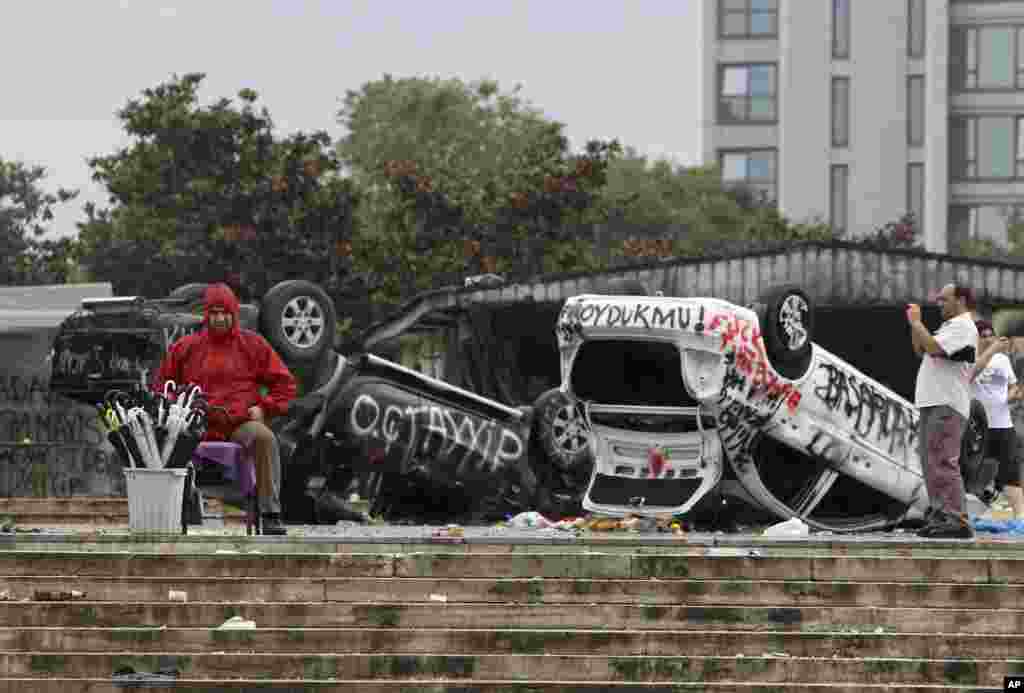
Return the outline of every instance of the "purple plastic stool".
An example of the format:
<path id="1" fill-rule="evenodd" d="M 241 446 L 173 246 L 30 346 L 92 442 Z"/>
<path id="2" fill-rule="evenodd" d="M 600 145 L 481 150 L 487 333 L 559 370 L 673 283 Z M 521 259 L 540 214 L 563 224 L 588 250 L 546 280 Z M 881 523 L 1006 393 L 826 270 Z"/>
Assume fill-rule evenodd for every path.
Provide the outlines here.
<path id="1" fill-rule="evenodd" d="M 193 453 L 192 462 L 197 470 L 203 465 L 217 464 L 223 467 L 224 477 L 236 485 L 241 495 L 247 501 L 246 516 L 246 535 L 261 534 L 261 523 L 258 508 L 255 464 L 247 449 L 238 443 L 230 442 L 201 442 Z"/>

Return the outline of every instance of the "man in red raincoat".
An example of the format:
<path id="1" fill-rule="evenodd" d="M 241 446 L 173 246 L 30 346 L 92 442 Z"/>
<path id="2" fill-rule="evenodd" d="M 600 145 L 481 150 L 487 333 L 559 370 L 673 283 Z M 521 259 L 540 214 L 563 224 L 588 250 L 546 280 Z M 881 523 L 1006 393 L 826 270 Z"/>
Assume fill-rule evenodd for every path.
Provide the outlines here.
<path id="1" fill-rule="evenodd" d="M 207 288 L 205 295 L 204 330 L 181 338 L 171 345 L 154 379 L 153 389 L 162 393 L 164 384 L 170 379 L 179 385 L 196 384 L 200 386 L 211 408 L 206 441 L 233 441 L 245 446 L 255 459 L 258 500 L 265 534 L 283 535 L 287 533 L 281 521 L 280 487 L 281 483 L 281 467 L 278 440 L 267 424 L 272 417 L 285 414 L 297 391 L 296 380 L 271 346 L 262 336 L 239 326 L 239 300 L 226 284 L 214 284 Z M 267 389 L 267 395 L 261 394 L 261 385 Z M 224 407 L 224 412 L 212 407 Z"/>

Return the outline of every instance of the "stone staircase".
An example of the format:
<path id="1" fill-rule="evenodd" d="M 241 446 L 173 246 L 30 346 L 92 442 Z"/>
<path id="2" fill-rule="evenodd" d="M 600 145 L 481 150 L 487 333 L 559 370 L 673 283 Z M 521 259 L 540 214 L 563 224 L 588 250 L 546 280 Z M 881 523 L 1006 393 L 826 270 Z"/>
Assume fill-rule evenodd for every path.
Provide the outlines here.
<path id="1" fill-rule="evenodd" d="M 129 510 L 127 497 L 74 497 L 40 498 L 13 497 L 0 499 L 0 526 L 7 522 L 24 529 L 65 527 L 81 529 L 86 526 L 94 528 L 123 528 L 129 524 Z M 216 508 L 221 516 L 222 525 L 242 527 L 245 521 L 245 513 L 239 509 L 219 503 Z"/>
<path id="2" fill-rule="evenodd" d="M 740 536 L 638 537 L 582 540 L 569 538 L 364 539 L 316 537 L 193 536 L 148 540 L 127 535 L 0 535 L 0 691 L 122 691 L 152 674 L 177 675 L 175 683 L 149 676 L 148 689 L 222 691 L 496 692 L 603 691 L 1003 691 L 1003 676 L 1024 673 L 1024 542 L 951 542 L 908 540 L 777 540 Z"/>

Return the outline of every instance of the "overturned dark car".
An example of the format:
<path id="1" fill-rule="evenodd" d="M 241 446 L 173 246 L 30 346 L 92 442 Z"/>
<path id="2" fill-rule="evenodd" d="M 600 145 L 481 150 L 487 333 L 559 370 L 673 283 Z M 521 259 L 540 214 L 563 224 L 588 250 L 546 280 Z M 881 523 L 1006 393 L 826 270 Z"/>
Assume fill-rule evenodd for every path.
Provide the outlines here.
<path id="1" fill-rule="evenodd" d="M 534 403 L 541 408 L 508 406 L 371 354 L 341 355 L 333 349 L 336 318 L 334 304 L 318 285 L 294 279 L 272 287 L 259 304 L 241 304 L 241 327 L 262 333 L 300 380 L 302 396 L 273 424 L 282 446 L 284 519 L 293 522 L 331 522 L 341 519 L 366 519 L 349 501 L 355 497 L 370 502 L 370 513 L 392 520 L 484 522 L 496 520 L 521 510 L 538 509 L 555 516 L 578 512 L 585 475 L 568 479 L 563 460 L 588 454 L 586 440 L 579 434 L 569 440 L 566 412 L 559 412 L 560 392 L 554 391 Z M 124 390 L 144 386 L 173 341 L 200 328 L 205 284 L 189 284 L 160 299 L 129 297 L 88 300 L 62 324 L 53 344 L 51 386 L 54 392 L 84 403 L 98 404 L 112 388 Z"/>

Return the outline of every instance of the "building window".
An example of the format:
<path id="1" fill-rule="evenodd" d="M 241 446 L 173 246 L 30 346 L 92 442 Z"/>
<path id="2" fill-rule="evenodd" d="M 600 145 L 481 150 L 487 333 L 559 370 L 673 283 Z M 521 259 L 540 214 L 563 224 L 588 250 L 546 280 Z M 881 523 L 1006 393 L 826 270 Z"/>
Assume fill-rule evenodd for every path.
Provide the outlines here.
<path id="1" fill-rule="evenodd" d="M 831 93 L 831 114 L 832 118 L 831 135 L 831 143 L 833 147 L 849 147 L 850 87 L 850 80 L 846 77 L 833 77 Z"/>
<path id="2" fill-rule="evenodd" d="M 1010 242 L 1019 243 L 1024 234 L 1024 206 L 1003 204 L 1001 205 L 954 205 L 949 208 L 949 233 L 950 245 L 955 247 L 969 240 L 986 240 L 1005 248 Z"/>
<path id="3" fill-rule="evenodd" d="M 832 0 L 832 58 L 837 59 L 848 59 L 850 55 L 850 0 Z"/>
<path id="4" fill-rule="evenodd" d="M 923 231 L 924 213 L 924 165 L 921 163 L 910 163 L 907 168 L 907 203 L 906 210 L 913 214 L 917 223 L 917 227 Z"/>
<path id="5" fill-rule="evenodd" d="M 950 64 L 952 87 L 959 90 L 1010 90 L 1024 88 L 1024 27 L 1008 26 L 985 26 L 981 27 L 954 27 L 951 33 L 950 52 Z"/>
<path id="6" fill-rule="evenodd" d="M 950 120 L 950 172 L 953 180 L 995 180 L 1024 179 L 1024 118 L 1011 116 L 978 116 L 974 117 L 957 117 Z"/>
<path id="7" fill-rule="evenodd" d="M 719 0 L 719 33 L 721 38 L 769 38 L 778 36 L 778 0 Z"/>
<path id="8" fill-rule="evenodd" d="M 777 199 L 777 152 L 773 149 L 750 149 L 748 150 L 728 150 L 720 152 L 719 157 L 723 183 L 727 186 L 744 188 L 755 194 L 762 202 L 774 204 Z"/>
<path id="9" fill-rule="evenodd" d="M 848 230 L 849 170 L 847 165 L 832 165 L 830 172 L 830 224 L 834 232 L 844 233 Z"/>
<path id="10" fill-rule="evenodd" d="M 924 77 L 920 75 L 907 77 L 907 142 L 909 146 L 916 147 L 922 146 L 924 142 Z"/>
<path id="11" fill-rule="evenodd" d="M 724 65 L 720 67 L 719 80 L 719 120 L 723 122 L 773 122 L 777 119 L 776 72 L 776 64 L 749 64 L 745 65 Z"/>
<path id="12" fill-rule="evenodd" d="M 923 58 L 925 54 L 925 0 L 908 0 L 908 32 L 907 37 L 908 43 L 907 48 L 908 56 L 912 58 Z"/>
<path id="13" fill-rule="evenodd" d="M 1015 121 L 1016 131 L 1016 145 L 1015 150 L 1016 168 L 1016 178 L 1024 179 L 1024 117 L 1017 117 Z"/>

